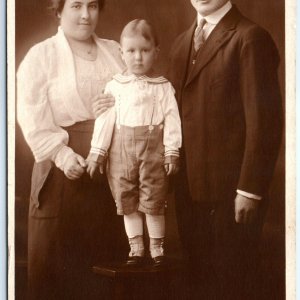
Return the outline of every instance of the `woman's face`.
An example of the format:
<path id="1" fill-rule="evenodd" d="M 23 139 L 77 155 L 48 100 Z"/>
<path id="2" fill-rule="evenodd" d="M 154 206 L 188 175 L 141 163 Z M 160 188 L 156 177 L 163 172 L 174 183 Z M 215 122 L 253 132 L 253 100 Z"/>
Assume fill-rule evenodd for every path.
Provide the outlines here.
<path id="1" fill-rule="evenodd" d="M 60 19 L 60 24 L 66 36 L 69 38 L 80 41 L 84 41 L 90 38 L 96 27 L 98 19 L 99 12 L 98 1 L 90 0 L 66 0 L 62 11 L 59 15 Z"/>

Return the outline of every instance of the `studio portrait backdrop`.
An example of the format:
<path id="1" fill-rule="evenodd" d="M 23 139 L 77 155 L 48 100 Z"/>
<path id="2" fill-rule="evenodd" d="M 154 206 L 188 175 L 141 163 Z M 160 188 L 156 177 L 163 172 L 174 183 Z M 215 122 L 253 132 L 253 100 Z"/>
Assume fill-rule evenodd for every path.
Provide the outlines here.
<path id="1" fill-rule="evenodd" d="M 158 71 L 163 74 L 168 70 L 168 54 L 175 37 L 188 28 L 195 18 L 195 11 L 188 0 L 107 0 L 104 9 L 100 14 L 96 32 L 99 37 L 118 41 L 122 29 L 130 20 L 138 18 L 146 19 L 152 23 L 157 32 L 160 43 L 160 49 Z M 261 245 L 261 251 L 263 258 L 263 268 L 265 272 L 264 283 L 266 295 L 265 299 L 285 299 L 285 188 L 284 184 L 285 176 L 285 149 L 283 140 L 270 190 L 270 204 L 263 232 L 263 241 Z M 33 157 L 29 148 L 25 141 L 20 128 L 16 122 L 15 177 L 15 194 L 16 198 L 15 219 L 15 225 L 16 237 L 15 241 L 16 253 L 16 299 L 22 299 L 26 289 L 27 232 L 27 219 Z M 16 51 L 15 56 L 17 68 L 29 49 L 35 44 L 55 34 L 57 30 L 58 21 L 48 7 L 50 3 L 46 0 L 16 0 L 15 15 Z M 235 0 L 233 2 L 243 14 L 267 30 L 271 35 L 279 51 L 281 61 L 279 67 L 279 77 L 283 106 L 285 102 L 285 29 L 284 25 L 285 5 L 285 0 L 263 0 L 259 1 Z M 167 212 L 167 251 L 175 256 L 181 256 L 181 247 L 178 236 L 174 204 L 171 194 Z"/>

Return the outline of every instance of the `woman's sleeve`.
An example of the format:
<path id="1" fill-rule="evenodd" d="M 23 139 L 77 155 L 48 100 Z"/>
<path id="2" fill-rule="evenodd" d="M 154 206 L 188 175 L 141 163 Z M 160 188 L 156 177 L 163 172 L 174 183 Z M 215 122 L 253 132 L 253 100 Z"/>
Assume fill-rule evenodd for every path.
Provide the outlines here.
<path id="1" fill-rule="evenodd" d="M 164 94 L 161 103 L 164 115 L 164 136 L 163 141 L 165 148 L 165 157 L 172 156 L 179 157 L 179 148 L 181 148 L 182 140 L 181 127 L 181 123 L 177 104 L 174 93 L 175 93 L 171 83 L 167 83 L 164 88 Z"/>
<path id="2" fill-rule="evenodd" d="M 45 53 L 45 49 L 38 45 L 30 49 L 28 53 L 22 62 L 17 73 L 17 117 L 26 141 L 30 147 L 34 156 L 36 162 L 48 160 L 54 161 L 57 166 L 62 169 L 65 161 L 73 152 L 72 148 L 67 147 L 68 139 L 68 133 L 60 127 L 56 125 L 48 99 L 48 76 L 47 72 L 48 68 L 47 63 L 49 59 Z"/>

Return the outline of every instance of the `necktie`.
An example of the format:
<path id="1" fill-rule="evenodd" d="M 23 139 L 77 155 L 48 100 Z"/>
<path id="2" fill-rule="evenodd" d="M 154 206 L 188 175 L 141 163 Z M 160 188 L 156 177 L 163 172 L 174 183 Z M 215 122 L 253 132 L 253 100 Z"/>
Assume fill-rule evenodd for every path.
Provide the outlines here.
<path id="1" fill-rule="evenodd" d="M 206 21 L 204 18 L 200 20 L 199 24 L 195 30 L 194 35 L 194 48 L 196 52 L 199 50 L 204 43 L 205 42 L 204 37 L 204 32 L 203 28 L 206 23 Z"/>

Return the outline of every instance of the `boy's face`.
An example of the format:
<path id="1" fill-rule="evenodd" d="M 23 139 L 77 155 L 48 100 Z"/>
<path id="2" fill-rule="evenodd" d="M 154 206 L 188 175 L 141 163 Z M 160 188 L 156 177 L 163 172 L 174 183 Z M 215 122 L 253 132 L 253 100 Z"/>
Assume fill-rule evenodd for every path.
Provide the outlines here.
<path id="1" fill-rule="evenodd" d="M 123 36 L 121 43 L 121 54 L 124 61 L 130 74 L 134 74 L 138 76 L 144 75 L 148 75 L 151 73 L 153 65 L 158 55 L 159 48 L 155 46 L 153 41 L 146 40 L 143 36 L 139 35 L 134 36 Z"/>
<path id="2" fill-rule="evenodd" d="M 199 14 L 205 17 L 205 16 L 209 15 L 214 12 L 220 8 L 228 2 L 228 0 L 191 0 L 191 3 L 196 10 Z"/>

